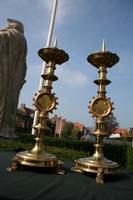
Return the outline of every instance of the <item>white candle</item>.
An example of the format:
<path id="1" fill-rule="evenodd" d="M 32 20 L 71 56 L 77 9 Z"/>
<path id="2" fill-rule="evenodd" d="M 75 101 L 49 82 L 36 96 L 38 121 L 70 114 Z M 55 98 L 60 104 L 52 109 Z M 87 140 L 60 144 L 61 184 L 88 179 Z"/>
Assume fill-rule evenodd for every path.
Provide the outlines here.
<path id="1" fill-rule="evenodd" d="M 47 38 L 46 47 L 50 47 L 52 38 L 53 31 L 54 27 L 56 12 L 57 8 L 58 0 L 53 0 L 52 12 L 50 22 L 48 34 Z M 33 127 L 36 125 L 37 125 L 38 122 L 39 112 L 40 111 L 36 110 L 34 116 L 33 123 Z M 44 80 L 41 76 L 40 78 L 39 89 L 37 90 L 42 90 L 42 89 L 44 85 Z M 46 66 L 47 66 L 46 62 L 43 62 L 42 71 L 41 70 L 41 75 L 45 73 L 46 71 Z M 32 129 L 32 134 L 33 136 L 36 132 L 37 131 L 33 128 Z"/>

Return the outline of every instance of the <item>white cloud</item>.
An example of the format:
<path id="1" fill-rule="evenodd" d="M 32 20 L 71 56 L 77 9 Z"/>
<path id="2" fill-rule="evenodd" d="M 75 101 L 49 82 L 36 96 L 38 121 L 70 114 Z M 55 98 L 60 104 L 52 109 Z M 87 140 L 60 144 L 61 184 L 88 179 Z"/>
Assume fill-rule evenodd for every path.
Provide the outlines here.
<path id="1" fill-rule="evenodd" d="M 58 0 L 57 11 L 57 13 L 56 22 L 60 24 L 64 23 L 65 20 L 66 22 L 66 17 L 77 14 L 79 15 L 80 12 L 82 12 L 81 5 L 83 4 L 83 0 L 76 0 L 76 4 L 75 5 L 75 0 L 67 1 L 69 0 Z M 39 0 L 42 5 L 46 9 L 51 13 L 52 8 L 52 4 L 54 0 Z"/>
<path id="2" fill-rule="evenodd" d="M 79 70 L 65 68 L 64 70 L 64 68 L 62 69 L 60 68 L 57 73 L 57 74 L 60 78 L 61 82 L 62 81 L 66 84 L 70 86 L 71 85 L 73 87 L 81 87 L 85 85 L 88 81 L 88 77 L 85 75 L 87 74 L 85 74 Z"/>

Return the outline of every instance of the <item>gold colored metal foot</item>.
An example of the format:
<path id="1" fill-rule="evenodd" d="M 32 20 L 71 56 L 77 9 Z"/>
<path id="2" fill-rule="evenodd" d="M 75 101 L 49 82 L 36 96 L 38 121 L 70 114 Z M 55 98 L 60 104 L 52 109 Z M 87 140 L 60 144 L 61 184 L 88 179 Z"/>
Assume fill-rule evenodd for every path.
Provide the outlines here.
<path id="1" fill-rule="evenodd" d="M 15 172 L 17 170 L 18 166 L 18 160 L 16 156 L 12 159 L 10 166 L 7 168 L 7 171 L 11 172 Z"/>
<path id="2" fill-rule="evenodd" d="M 76 172 L 83 173 L 83 171 L 79 169 L 78 165 L 77 164 L 77 160 L 73 161 L 75 162 L 73 168 L 72 166 L 71 170 Z"/>
<path id="3" fill-rule="evenodd" d="M 63 168 L 63 162 L 60 160 L 58 160 L 57 171 L 56 173 L 59 175 L 64 175 L 65 174 L 65 170 Z"/>
<path id="4" fill-rule="evenodd" d="M 96 183 L 99 184 L 104 184 L 104 169 L 102 168 L 98 168 L 98 170 L 96 178 Z"/>

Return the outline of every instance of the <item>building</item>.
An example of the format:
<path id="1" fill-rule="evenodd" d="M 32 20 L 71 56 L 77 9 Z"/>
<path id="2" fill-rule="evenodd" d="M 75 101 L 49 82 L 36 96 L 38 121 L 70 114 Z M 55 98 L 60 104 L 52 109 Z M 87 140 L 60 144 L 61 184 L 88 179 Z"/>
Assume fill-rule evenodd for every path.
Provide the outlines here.
<path id="1" fill-rule="evenodd" d="M 84 125 L 82 123 L 78 122 L 74 122 L 74 127 L 80 129 L 78 130 L 83 131 L 84 129 Z"/>
<path id="2" fill-rule="evenodd" d="M 129 131 L 127 128 L 116 128 L 115 130 L 114 128 L 113 134 L 119 134 L 120 136 L 124 136 L 128 135 Z"/>
<path id="3" fill-rule="evenodd" d="M 55 131 L 54 129 L 55 135 L 56 136 L 60 138 L 62 133 L 63 128 L 66 121 L 66 120 L 61 117 L 56 116 L 58 115 L 53 115 L 55 116 L 51 118 L 51 122 L 55 125 Z"/>
<path id="4" fill-rule="evenodd" d="M 116 138 L 117 139 L 118 138 L 127 137 L 127 136 L 129 132 L 130 131 L 126 128 L 116 128 L 112 131 L 114 132 L 108 137 L 111 139 Z"/>
<path id="5" fill-rule="evenodd" d="M 34 110 L 31 109 L 27 107 L 26 106 L 25 104 L 21 104 L 19 108 L 17 109 L 16 118 L 16 131 L 23 132 L 30 132 L 32 128 L 34 114 Z"/>

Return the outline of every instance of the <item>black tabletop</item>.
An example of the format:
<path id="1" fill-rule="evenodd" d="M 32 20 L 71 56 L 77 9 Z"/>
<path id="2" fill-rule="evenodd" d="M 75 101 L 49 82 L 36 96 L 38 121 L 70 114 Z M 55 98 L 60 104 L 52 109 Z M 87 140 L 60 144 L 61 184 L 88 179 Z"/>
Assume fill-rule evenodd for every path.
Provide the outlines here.
<path id="1" fill-rule="evenodd" d="M 9 166 L 11 159 L 15 154 L 15 152 L 7 151 L 2 151 L 1 149 L 0 154 L 0 200 L 6 200 L 4 199 L 15 200 L 72 200 L 70 199 L 77 200 L 133 200 L 133 173 L 125 171 L 119 171 L 117 175 L 113 176 L 109 176 L 109 175 L 105 177 L 105 184 L 102 185 L 96 184 L 94 175 L 89 173 L 90 174 L 84 174 L 76 172 L 71 171 L 72 163 L 67 162 L 63 164 L 66 171 L 65 175 L 59 175 L 55 173 L 41 172 L 37 171 L 23 170 L 18 170 L 15 172 L 9 172 L 5 169 Z"/>

